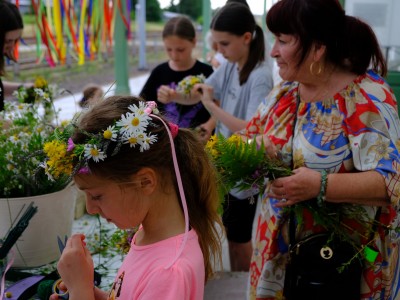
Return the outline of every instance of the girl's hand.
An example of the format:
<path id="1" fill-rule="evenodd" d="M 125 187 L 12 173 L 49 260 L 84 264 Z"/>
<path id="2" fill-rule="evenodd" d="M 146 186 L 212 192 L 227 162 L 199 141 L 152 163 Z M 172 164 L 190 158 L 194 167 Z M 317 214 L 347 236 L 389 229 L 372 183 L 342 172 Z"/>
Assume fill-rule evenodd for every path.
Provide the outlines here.
<path id="1" fill-rule="evenodd" d="M 157 91 L 157 100 L 165 104 L 172 102 L 173 102 L 173 100 L 177 98 L 177 94 L 175 90 L 166 85 L 163 85 L 159 87 Z"/>
<path id="2" fill-rule="evenodd" d="M 275 158 L 277 157 L 277 150 L 276 146 L 272 142 L 266 134 L 262 135 L 257 135 L 255 140 L 257 144 L 257 146 L 261 147 L 261 145 L 263 145 L 266 151 L 266 152 L 270 157 Z"/>
<path id="3" fill-rule="evenodd" d="M 91 255 L 84 242 L 85 236 L 81 234 L 75 234 L 68 239 L 66 246 L 57 265 L 57 268 L 65 286 L 68 287 L 68 291 L 70 295 L 88 295 L 93 292 L 94 282 L 94 267 Z"/>
<path id="4" fill-rule="evenodd" d="M 200 98 L 205 108 L 210 112 L 211 112 L 212 107 L 216 104 L 214 102 L 214 98 L 213 87 L 205 84 L 195 84 L 191 92 L 195 95 L 197 94 L 200 95 Z"/>
<path id="5" fill-rule="evenodd" d="M 321 176 L 320 172 L 304 167 L 300 167 L 300 168 L 293 170 L 293 175 L 276 179 L 272 181 L 269 187 L 269 191 L 268 196 L 274 198 L 283 200 L 279 203 L 275 205 L 278 207 L 290 206 L 299 202 L 309 200 L 317 197 L 320 191 L 321 183 Z"/>

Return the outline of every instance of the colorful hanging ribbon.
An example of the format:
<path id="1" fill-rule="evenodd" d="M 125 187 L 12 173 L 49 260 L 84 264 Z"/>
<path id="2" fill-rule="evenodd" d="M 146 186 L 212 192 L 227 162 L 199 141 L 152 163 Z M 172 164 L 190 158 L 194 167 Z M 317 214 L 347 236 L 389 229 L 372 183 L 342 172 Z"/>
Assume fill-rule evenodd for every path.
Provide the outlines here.
<path id="1" fill-rule="evenodd" d="M 44 45 L 46 49 L 45 55 L 45 60 L 52 66 L 65 63 L 67 54 L 77 58 L 79 66 L 84 64 L 86 59 L 93 60 L 102 51 L 112 52 L 115 17 L 121 17 L 127 29 L 127 37 L 130 38 L 130 19 L 131 7 L 130 0 L 53 0 L 52 5 L 50 0 L 31 0 L 36 22 L 35 27 L 35 31 L 37 35 L 37 45 L 36 49 L 37 59 L 39 63 L 43 58 L 43 51 L 40 44 Z M 117 4 L 117 10 L 113 9 Z M 124 5 L 126 8 L 124 14 Z"/>

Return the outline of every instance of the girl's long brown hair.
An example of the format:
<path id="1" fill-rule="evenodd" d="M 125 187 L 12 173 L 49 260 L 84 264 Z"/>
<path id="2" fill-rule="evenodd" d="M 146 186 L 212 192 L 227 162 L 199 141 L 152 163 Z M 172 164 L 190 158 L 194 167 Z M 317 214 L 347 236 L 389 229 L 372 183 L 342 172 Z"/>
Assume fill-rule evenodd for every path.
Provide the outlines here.
<path id="1" fill-rule="evenodd" d="M 204 146 L 191 129 L 179 129 L 177 136 L 173 139 L 187 202 L 190 225 L 197 233 L 201 249 L 204 257 L 206 280 L 210 277 L 213 272 L 212 266 L 216 263 L 221 264 L 221 239 L 219 227 L 223 228 L 217 209 L 219 201 L 216 182 L 216 172 L 205 151 Z M 151 124 L 147 127 L 147 131 L 157 135 L 157 142 L 151 145 L 150 149 L 142 152 L 137 147 L 133 148 L 128 145 L 123 145 L 118 151 L 116 155 L 112 156 L 113 147 L 109 147 L 106 160 L 97 163 L 90 161 L 89 168 L 93 174 L 118 182 L 127 182 L 131 176 L 144 167 L 153 168 L 159 175 L 164 185 L 174 181 L 174 189 L 179 198 L 179 192 L 173 164 L 170 141 L 166 128 L 157 118 L 153 118 Z M 128 96 L 113 96 L 97 103 L 82 117 L 72 138 L 75 143 L 84 144 L 88 137 L 83 131 L 91 133 L 100 133 L 117 120 L 128 111 L 128 106 L 134 104 L 138 105 L 139 98 Z"/>

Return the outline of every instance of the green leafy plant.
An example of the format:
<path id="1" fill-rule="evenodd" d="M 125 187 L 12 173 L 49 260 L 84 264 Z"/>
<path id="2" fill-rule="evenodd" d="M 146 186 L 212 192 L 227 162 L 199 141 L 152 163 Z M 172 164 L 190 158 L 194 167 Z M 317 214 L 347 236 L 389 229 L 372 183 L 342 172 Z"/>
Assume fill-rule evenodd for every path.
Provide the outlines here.
<path id="1" fill-rule="evenodd" d="M 214 134 L 206 144 L 206 148 L 217 170 L 219 178 L 219 188 L 222 195 L 226 194 L 233 188 L 237 188 L 241 190 L 252 189 L 252 188 L 261 190 L 265 187 L 266 179 L 274 179 L 279 177 L 291 175 L 292 171 L 279 160 L 270 158 L 265 152 L 264 147 L 258 147 L 256 143 L 251 140 L 245 141 L 238 135 L 233 135 L 227 139 L 223 135 L 215 136 Z"/>

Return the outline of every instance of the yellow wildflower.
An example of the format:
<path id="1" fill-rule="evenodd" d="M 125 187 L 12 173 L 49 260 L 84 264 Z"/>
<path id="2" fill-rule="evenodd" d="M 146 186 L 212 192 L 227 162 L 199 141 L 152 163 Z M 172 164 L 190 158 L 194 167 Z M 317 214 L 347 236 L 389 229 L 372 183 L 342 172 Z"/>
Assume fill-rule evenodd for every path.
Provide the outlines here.
<path id="1" fill-rule="evenodd" d="M 233 134 L 235 135 L 231 135 L 227 140 L 228 143 L 232 143 L 237 145 L 238 147 L 242 142 L 243 144 L 243 141 L 240 136 Z"/>
<path id="2" fill-rule="evenodd" d="M 35 88 L 42 88 L 42 89 L 48 86 L 48 85 L 47 81 L 42 77 L 40 76 L 36 78 L 34 85 Z"/>

